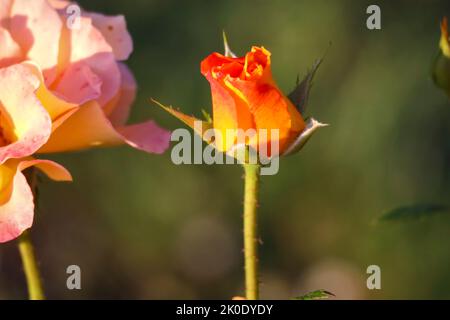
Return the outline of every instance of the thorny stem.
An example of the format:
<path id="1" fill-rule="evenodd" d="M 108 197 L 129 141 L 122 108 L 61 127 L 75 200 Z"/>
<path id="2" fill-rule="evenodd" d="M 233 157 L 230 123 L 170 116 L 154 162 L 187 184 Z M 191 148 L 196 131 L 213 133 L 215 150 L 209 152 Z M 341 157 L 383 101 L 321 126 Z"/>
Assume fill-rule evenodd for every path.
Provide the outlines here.
<path id="1" fill-rule="evenodd" d="M 258 262 L 258 244 L 259 242 L 257 232 L 257 204 L 259 184 L 260 166 L 256 164 L 244 164 L 245 176 L 244 211 L 244 246 L 245 268 L 246 298 L 249 300 L 257 300 L 259 297 Z"/>

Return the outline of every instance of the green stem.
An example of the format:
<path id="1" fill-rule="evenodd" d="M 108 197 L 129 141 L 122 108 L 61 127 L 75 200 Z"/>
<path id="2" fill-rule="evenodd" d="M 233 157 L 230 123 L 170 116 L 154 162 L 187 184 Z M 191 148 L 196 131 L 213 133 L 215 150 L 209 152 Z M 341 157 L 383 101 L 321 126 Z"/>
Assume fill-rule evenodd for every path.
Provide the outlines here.
<path id="1" fill-rule="evenodd" d="M 244 164 L 245 176 L 244 210 L 244 246 L 245 268 L 246 296 L 247 300 L 257 300 L 259 297 L 258 262 L 258 245 L 259 241 L 257 233 L 257 205 L 259 182 L 260 166 L 255 164 Z"/>
<path id="2" fill-rule="evenodd" d="M 27 283 L 28 287 L 29 297 L 30 300 L 45 300 L 42 283 L 34 250 L 28 230 L 26 230 L 19 238 L 18 245 L 23 265 Z"/>
<path id="3" fill-rule="evenodd" d="M 29 300 L 43 300 L 45 299 L 43 287 L 38 265 L 30 235 L 29 230 L 25 230 L 18 239 L 18 245 L 20 254 L 27 283 L 29 296 Z M 24 172 L 33 193 L 35 204 L 37 203 L 37 174 L 36 169 L 31 168 Z M 35 209 L 36 210 L 37 205 L 35 205 Z"/>

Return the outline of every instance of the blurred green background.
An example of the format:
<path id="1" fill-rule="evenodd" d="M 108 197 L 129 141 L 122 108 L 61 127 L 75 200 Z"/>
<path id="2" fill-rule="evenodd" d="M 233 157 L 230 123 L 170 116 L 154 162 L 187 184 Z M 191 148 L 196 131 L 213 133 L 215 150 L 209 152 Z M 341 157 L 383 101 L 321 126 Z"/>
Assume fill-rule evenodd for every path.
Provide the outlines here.
<path id="1" fill-rule="evenodd" d="M 153 118 L 167 128 L 174 129 L 181 126 L 180 122 L 146 101 L 150 96 L 199 116 L 201 108 L 211 109 L 209 85 L 199 72 L 199 62 L 213 51 L 223 51 L 221 33 L 225 28 L 233 50 L 242 55 L 253 45 L 263 45 L 272 52 L 273 74 L 280 87 L 287 92 L 293 88 L 297 75 L 302 75 L 331 45 L 316 78 L 307 113 L 332 126 L 319 132 L 300 154 L 282 160 L 278 175 L 262 177 L 260 212 L 262 298 L 286 299 L 320 288 L 334 292 L 338 298 L 359 299 L 450 298 L 450 216 L 445 214 L 407 222 L 374 223 L 383 212 L 401 205 L 424 202 L 450 204 L 450 100 L 433 86 L 429 69 L 437 52 L 440 18 L 450 15 L 449 1 L 376 1 L 382 12 L 382 30 L 371 31 L 366 28 L 366 7 L 374 1 L 236 1 L 170 1 L 166 0 L 100 1 L 79 1 L 85 9 L 112 14 L 125 14 L 135 45 L 129 64 L 139 82 L 139 94 L 130 122 Z M 123 147 L 52 156 L 70 170 L 75 179 L 73 184 L 59 184 L 45 180 L 41 188 L 41 207 L 32 230 L 48 297 L 56 299 L 129 299 L 226 299 L 243 294 L 242 217 L 243 170 L 238 166 L 173 165 L 168 151 L 164 156 L 149 155 Z M 14 242 L 0 246 L 0 298 L 26 298 L 26 288 L 16 247 Z M 78 264 L 82 270 L 82 291 L 66 290 L 66 266 Z M 380 265 L 382 274 L 382 290 L 368 290 L 366 268 L 371 264 Z"/>

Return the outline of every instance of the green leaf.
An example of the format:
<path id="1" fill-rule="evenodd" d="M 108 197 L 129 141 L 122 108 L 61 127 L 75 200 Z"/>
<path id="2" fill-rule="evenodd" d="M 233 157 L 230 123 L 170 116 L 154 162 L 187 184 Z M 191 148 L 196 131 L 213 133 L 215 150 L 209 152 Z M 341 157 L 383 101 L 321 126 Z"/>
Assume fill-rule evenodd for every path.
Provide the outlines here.
<path id="1" fill-rule="evenodd" d="M 321 289 L 319 290 L 313 291 L 306 294 L 302 296 L 294 298 L 294 300 L 320 300 L 329 299 L 330 297 L 334 297 L 336 296 L 332 293 L 328 291 Z"/>
<path id="2" fill-rule="evenodd" d="M 323 60 L 323 58 L 319 58 L 321 59 L 316 60 L 313 66 L 307 73 L 305 77 L 302 82 L 299 82 L 299 78 L 297 78 L 297 84 L 294 90 L 290 93 L 288 97 L 291 101 L 296 107 L 302 115 L 304 115 L 308 101 L 309 93 L 311 89 L 314 76 Z"/>
<path id="3" fill-rule="evenodd" d="M 381 221 L 390 221 L 411 220 L 424 218 L 439 214 L 446 213 L 450 213 L 449 207 L 441 204 L 413 204 L 415 205 L 402 206 L 389 211 L 381 216 L 378 220 Z"/>

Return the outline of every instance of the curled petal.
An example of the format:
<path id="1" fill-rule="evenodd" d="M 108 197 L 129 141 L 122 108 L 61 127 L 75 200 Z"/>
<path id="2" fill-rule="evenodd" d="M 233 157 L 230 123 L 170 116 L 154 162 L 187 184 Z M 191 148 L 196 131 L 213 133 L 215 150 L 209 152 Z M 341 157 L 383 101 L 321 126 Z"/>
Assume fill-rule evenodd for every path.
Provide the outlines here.
<path id="1" fill-rule="evenodd" d="M 232 75 L 238 76 L 242 71 L 245 60 L 243 57 L 239 58 L 235 58 L 217 53 L 212 53 L 201 62 L 200 69 L 201 73 L 206 77 L 209 74 L 213 73 L 217 66 L 228 64 L 233 64 L 236 68 L 236 70 L 233 67 L 233 71 L 237 71 L 235 72 L 237 73 Z M 230 70 L 229 68 L 226 70 Z"/>
<path id="2" fill-rule="evenodd" d="M 52 161 L 46 160 L 39 160 L 31 158 L 27 158 L 24 160 L 12 159 L 8 161 L 4 164 L 0 166 L 0 173 L 1 177 L 0 184 L 0 205 L 5 204 L 9 199 L 11 195 L 13 184 L 12 184 L 14 176 L 19 172 L 23 171 L 28 168 L 35 166 L 47 175 L 51 179 L 55 181 L 72 181 L 72 178 L 70 174 L 65 168 L 58 164 Z"/>
<path id="3" fill-rule="evenodd" d="M 29 185 L 22 171 L 31 166 L 36 166 L 45 173 L 52 179 L 59 181 L 71 181 L 70 173 L 61 166 L 51 161 L 45 160 L 35 160 L 31 159 L 23 161 L 12 160 L 0 166 L 0 173 L 2 176 L 0 195 L 0 243 L 6 242 L 17 238 L 22 232 L 31 227 L 34 215 L 34 205 L 33 194 Z"/>
<path id="4" fill-rule="evenodd" d="M 66 120 L 52 135 L 48 142 L 38 151 L 42 153 L 71 151 L 85 149 L 96 146 L 113 146 L 126 143 L 133 147 L 152 153 L 160 153 L 168 148 L 170 136 L 169 132 L 159 127 L 151 121 L 137 125 L 127 126 L 116 130 L 104 113 L 101 107 L 95 102 L 89 102 L 81 107 L 79 110 Z"/>
<path id="5" fill-rule="evenodd" d="M 158 126 L 155 122 L 150 120 L 142 123 L 130 125 L 118 128 L 117 132 L 121 135 L 123 141 L 129 145 L 137 149 L 151 153 L 162 154 L 169 146 L 170 136 L 170 132 Z"/>
<path id="6" fill-rule="evenodd" d="M 253 46 L 250 52 L 247 53 L 245 57 L 245 64 L 243 73 L 240 77 L 247 80 L 256 81 L 273 82 L 271 68 L 271 53 L 263 47 L 257 47 Z"/>
<path id="7" fill-rule="evenodd" d="M 39 81 L 29 70 L 25 65 L 13 65 L 12 67 L 0 69 L 0 125 L 1 131 L 0 138 L 0 164 L 11 158 L 20 158 L 28 156 L 32 154 L 42 146 L 49 138 L 51 131 L 51 120 L 49 115 L 36 96 L 35 91 L 39 86 Z"/>
<path id="8" fill-rule="evenodd" d="M 39 87 L 36 92 L 37 97 L 49 114 L 51 118 L 52 122 L 52 130 L 54 130 L 58 127 L 80 107 L 76 104 L 70 103 L 57 96 L 52 92 L 48 88 L 45 83 L 42 73 L 39 67 L 34 63 L 30 61 L 22 63 L 39 79 L 40 83 Z"/>
<path id="9" fill-rule="evenodd" d="M 24 160 L 19 162 L 17 166 L 18 170 L 22 171 L 33 166 L 37 168 L 48 176 L 52 180 L 61 182 L 64 181 L 69 182 L 67 181 L 72 181 L 72 177 L 69 171 L 62 166 L 55 162 L 48 160 L 32 159 Z"/>

